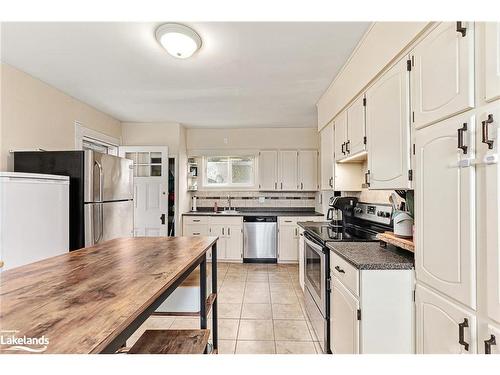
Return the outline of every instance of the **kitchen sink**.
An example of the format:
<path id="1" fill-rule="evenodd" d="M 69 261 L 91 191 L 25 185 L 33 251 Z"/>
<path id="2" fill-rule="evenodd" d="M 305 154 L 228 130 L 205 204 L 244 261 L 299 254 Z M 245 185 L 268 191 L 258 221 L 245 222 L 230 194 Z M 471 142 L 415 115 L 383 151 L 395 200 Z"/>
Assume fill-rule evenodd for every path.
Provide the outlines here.
<path id="1" fill-rule="evenodd" d="M 223 214 L 221 215 L 227 214 L 225 215 L 230 214 L 237 214 L 240 212 L 237 210 L 225 210 L 223 211 L 218 211 L 217 214 Z"/>

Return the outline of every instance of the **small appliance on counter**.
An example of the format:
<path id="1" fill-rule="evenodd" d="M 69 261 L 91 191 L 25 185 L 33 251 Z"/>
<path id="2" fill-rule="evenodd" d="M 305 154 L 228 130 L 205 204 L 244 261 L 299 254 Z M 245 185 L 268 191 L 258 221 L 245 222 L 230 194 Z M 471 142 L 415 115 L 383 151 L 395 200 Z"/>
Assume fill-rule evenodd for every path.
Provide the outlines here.
<path id="1" fill-rule="evenodd" d="M 414 220 L 412 216 L 406 211 L 398 211 L 400 210 L 394 212 L 393 222 L 394 224 L 394 234 L 399 237 L 404 238 L 413 238 L 413 228 Z"/>
<path id="2" fill-rule="evenodd" d="M 192 204 L 191 211 L 193 212 L 197 212 L 197 198 L 198 197 L 194 196 L 192 198 Z"/>

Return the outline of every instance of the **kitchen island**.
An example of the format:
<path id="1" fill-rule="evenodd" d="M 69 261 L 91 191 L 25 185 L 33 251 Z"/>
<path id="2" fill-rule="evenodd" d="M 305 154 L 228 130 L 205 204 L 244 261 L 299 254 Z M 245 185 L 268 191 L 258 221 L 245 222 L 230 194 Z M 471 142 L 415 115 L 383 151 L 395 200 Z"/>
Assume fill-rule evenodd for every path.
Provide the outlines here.
<path id="1" fill-rule="evenodd" d="M 212 248 L 212 295 L 217 289 L 217 262 L 216 255 L 217 237 L 142 237 L 117 239 L 0 273 L 0 330 L 4 332 L 15 332 L 16 337 L 40 338 L 45 337 L 49 341 L 43 353 L 113 353 L 123 346 L 127 339 L 189 275 L 194 270 L 200 265 L 200 329 L 207 329 L 206 284 L 206 253 Z M 217 351 L 217 301 L 215 296 L 212 306 L 213 326 L 213 347 Z M 7 351 L 8 345 L 1 345 L 0 353 L 23 353 L 27 351 Z"/>

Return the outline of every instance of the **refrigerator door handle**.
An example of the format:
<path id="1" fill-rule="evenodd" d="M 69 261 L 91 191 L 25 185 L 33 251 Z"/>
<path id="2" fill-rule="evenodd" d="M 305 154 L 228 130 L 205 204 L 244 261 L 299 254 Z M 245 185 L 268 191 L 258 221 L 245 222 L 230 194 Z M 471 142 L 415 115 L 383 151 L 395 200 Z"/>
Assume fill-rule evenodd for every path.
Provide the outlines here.
<path id="1" fill-rule="evenodd" d="M 96 203 L 94 209 L 99 211 L 97 215 L 93 214 L 93 237 L 94 243 L 92 244 L 96 244 L 100 242 L 103 236 L 103 220 L 104 222 L 103 213 L 103 204 L 101 203 Z M 99 223 L 98 230 L 96 224 Z M 96 234 L 98 234 L 98 236 L 96 239 Z M 98 219 L 96 221 L 96 215 Z"/>
<path id="2" fill-rule="evenodd" d="M 96 160 L 95 159 L 94 164 L 98 167 L 99 171 L 99 200 L 97 201 L 102 202 L 103 200 L 103 171 L 101 163 Z"/>

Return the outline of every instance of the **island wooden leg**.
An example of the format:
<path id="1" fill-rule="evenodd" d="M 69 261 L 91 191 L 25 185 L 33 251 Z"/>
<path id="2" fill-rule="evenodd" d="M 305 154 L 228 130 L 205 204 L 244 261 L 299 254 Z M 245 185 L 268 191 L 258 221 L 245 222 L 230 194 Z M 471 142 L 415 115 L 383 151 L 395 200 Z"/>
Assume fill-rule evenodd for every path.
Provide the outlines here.
<path id="1" fill-rule="evenodd" d="M 207 313 L 206 304 L 207 298 L 206 293 L 207 295 L 206 272 L 206 253 L 200 265 L 200 329 L 207 329 Z M 206 347 L 205 352 L 206 354 Z"/>
<path id="2" fill-rule="evenodd" d="M 213 346 L 213 350 L 218 353 L 218 311 L 217 306 L 218 302 L 217 279 L 217 243 L 216 241 L 212 247 L 212 294 L 215 295 L 215 298 L 212 305 L 212 328 Z"/>

